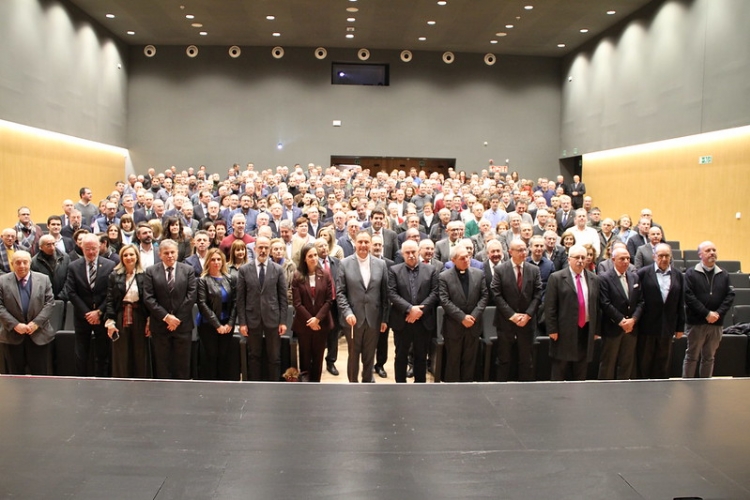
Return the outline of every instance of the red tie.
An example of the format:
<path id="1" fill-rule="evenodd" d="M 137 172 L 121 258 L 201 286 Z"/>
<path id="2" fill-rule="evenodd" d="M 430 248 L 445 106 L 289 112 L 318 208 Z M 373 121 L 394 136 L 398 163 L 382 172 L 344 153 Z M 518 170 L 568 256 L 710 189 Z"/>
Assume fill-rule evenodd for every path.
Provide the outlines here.
<path id="1" fill-rule="evenodd" d="M 522 289 L 522 277 L 521 266 L 519 265 L 517 265 L 517 285 L 520 292 Z"/>
<path id="2" fill-rule="evenodd" d="M 584 294 L 581 282 L 581 275 L 577 273 L 576 279 L 578 302 L 578 324 L 579 328 L 583 328 L 586 323 L 586 318 L 585 303 Z"/>

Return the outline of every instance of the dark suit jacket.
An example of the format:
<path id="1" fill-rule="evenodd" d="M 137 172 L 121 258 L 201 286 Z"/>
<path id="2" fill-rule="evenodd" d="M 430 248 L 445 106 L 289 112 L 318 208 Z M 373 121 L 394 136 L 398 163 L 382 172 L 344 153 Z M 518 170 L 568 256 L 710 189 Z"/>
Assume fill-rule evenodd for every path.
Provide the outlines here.
<path id="1" fill-rule="evenodd" d="M 512 261 L 507 261 L 498 265 L 495 269 L 495 273 L 491 288 L 496 308 L 494 323 L 499 332 L 517 334 L 521 333 L 534 334 L 536 327 L 536 314 L 541 301 L 542 289 L 539 267 L 525 261 L 522 264 L 522 287 L 520 292 L 518 288 L 515 265 Z M 508 319 L 516 313 L 524 313 L 531 316 L 531 320 L 522 329 Z"/>
<path id="2" fill-rule="evenodd" d="M 357 325 L 365 324 L 379 331 L 381 323 L 387 323 L 389 314 L 388 287 L 388 271 L 386 262 L 381 259 L 370 257 L 370 279 L 366 288 L 364 284 L 356 254 L 343 259 L 340 263 L 336 280 L 336 292 L 340 323 L 343 328 L 350 328 L 346 321 L 346 317 L 352 314 L 357 318 Z"/>
<path id="3" fill-rule="evenodd" d="M 197 292 L 197 280 L 193 268 L 185 263 L 176 262 L 174 268 L 174 290 L 171 294 L 168 288 L 165 267 L 163 263 L 154 264 L 145 270 L 143 301 L 150 313 L 150 328 L 153 333 L 169 334 L 164 318 L 169 314 L 176 316 L 181 322 L 175 333 L 191 336 L 194 323 L 192 312 L 193 306 L 196 302 Z"/>
<path id="4" fill-rule="evenodd" d="M 196 277 L 202 276 L 203 268 L 201 264 L 200 265 L 200 260 L 198 254 L 193 254 L 185 259 L 183 263 L 190 265 L 193 269 L 195 273 Z"/>
<path id="5" fill-rule="evenodd" d="M 444 270 L 439 276 L 439 292 L 440 304 L 444 309 L 445 313 L 442 333 L 444 337 L 456 339 L 461 337 L 465 332 L 478 337 L 482 337 L 483 329 L 483 313 L 488 303 L 488 290 L 485 283 L 484 276 L 481 270 L 469 267 L 467 271 L 469 275 L 469 289 L 468 298 L 464 293 L 463 288 L 459 280 L 457 269 Z M 461 324 L 466 315 L 470 315 L 476 319 L 474 324 L 469 330 Z"/>
<path id="6" fill-rule="evenodd" d="M 55 249 L 54 259 L 57 263 L 53 271 L 46 260 L 42 258 L 42 255 L 46 256 L 42 251 L 38 252 L 32 259 L 31 264 L 31 270 L 45 274 L 49 278 L 52 283 L 53 289 L 53 293 L 56 299 L 66 300 L 66 296 L 64 292 L 68 269 L 70 262 L 70 257 L 66 254 L 61 253 L 59 250 Z"/>
<path id="7" fill-rule="evenodd" d="M 677 332 L 683 332 L 685 328 L 684 285 L 684 275 L 672 267 L 670 271 L 671 281 L 667 300 L 663 301 L 654 264 L 639 269 L 637 273 L 640 281 L 643 300 L 643 309 L 640 321 L 639 335 L 659 336 L 670 337 Z"/>
<path id="8" fill-rule="evenodd" d="M 103 320 L 111 319 L 117 322 L 119 328 L 122 320 L 123 302 L 128 286 L 125 273 L 113 272 L 109 274 L 108 285 L 108 289 L 106 307 L 106 316 Z M 144 285 L 144 273 L 137 273 L 135 276 L 135 284 L 138 288 L 139 296 L 139 303 L 143 305 Z M 147 314 L 144 309 L 143 313 L 144 319 Z"/>
<path id="9" fill-rule="evenodd" d="M 251 330 L 263 327 L 270 328 L 275 328 L 287 322 L 288 310 L 287 281 L 282 267 L 267 258 L 264 283 L 261 288 L 258 276 L 258 272 L 254 259 L 239 269 L 237 285 L 237 321 L 240 326 L 245 325 Z"/>
<path id="10" fill-rule="evenodd" d="M 552 273 L 549 279 L 545 297 L 545 320 L 548 334 L 553 333 L 558 333 L 558 341 L 550 341 L 550 358 L 566 361 L 578 361 L 578 299 L 576 285 L 569 268 Z M 587 361 L 591 361 L 593 357 L 594 336 L 598 331 L 598 304 L 599 286 L 597 276 L 589 271 L 584 271 L 588 289 L 589 333 L 587 347 Z"/>
<path id="11" fill-rule="evenodd" d="M 620 335 L 623 331 L 619 326 L 620 321 L 626 318 L 636 318 L 636 326 L 631 334 L 637 334 L 643 307 L 643 302 L 638 275 L 630 270 L 625 273 L 628 283 L 628 296 L 626 296 L 616 271 L 614 268 L 599 277 L 599 304 L 602 315 L 602 319 L 600 331 L 603 337 Z"/>
<path id="12" fill-rule="evenodd" d="M 236 286 L 237 280 L 233 275 L 226 274 L 220 284 L 213 278 L 209 276 L 203 276 L 198 279 L 197 297 L 197 301 L 201 317 L 201 324 L 207 324 L 216 329 L 226 324 L 234 327 L 236 318 Z M 229 319 L 223 322 L 220 321 L 223 307 L 222 298 L 222 289 L 226 290 L 228 297 Z"/>
<path id="13" fill-rule="evenodd" d="M 338 240 L 338 244 L 342 249 L 346 258 L 354 254 L 355 251 L 352 242 L 347 235 Z"/>
<path id="14" fill-rule="evenodd" d="M 649 242 L 637 248 L 634 264 L 637 269 L 654 264 L 653 249 Z"/>
<path id="15" fill-rule="evenodd" d="M 321 267 L 317 267 L 315 273 L 315 288 L 311 289 L 308 278 L 296 272 L 292 284 L 292 297 L 295 314 L 292 326 L 293 332 L 300 333 L 318 334 L 330 332 L 334 325 L 330 307 L 333 302 L 333 285 L 330 276 Z M 321 330 L 315 331 L 309 328 L 306 323 L 313 317 L 318 319 Z"/>
<path id="16" fill-rule="evenodd" d="M 436 326 L 436 310 L 439 302 L 438 291 L 438 272 L 433 266 L 418 263 L 418 275 L 416 281 L 417 290 L 416 301 L 412 302 L 409 277 L 409 271 L 405 263 L 395 265 L 389 269 L 389 297 L 391 304 L 391 312 L 389 318 L 389 325 L 394 331 L 403 330 L 407 324 L 405 320 L 406 316 L 413 305 L 423 305 L 422 311 L 423 315 L 419 321 L 427 330 L 434 330 Z"/>
<path id="17" fill-rule="evenodd" d="M 84 327 L 89 325 L 85 318 L 85 314 L 96 309 L 101 311 L 102 326 L 105 318 L 109 275 L 116 265 L 110 260 L 99 256 L 97 260 L 97 275 L 94 288 L 89 285 L 86 258 L 80 258 L 70 263 L 65 288 L 68 300 L 73 303 L 75 324 Z"/>
<path id="18" fill-rule="evenodd" d="M 568 216 L 565 225 L 562 224 L 562 220 L 563 212 L 560 208 L 557 212 L 555 216 L 557 222 L 558 230 L 557 229 L 558 235 L 562 235 L 566 230 L 571 228 L 575 226 L 575 212 L 573 208 L 568 212 Z"/>
<path id="19" fill-rule="evenodd" d="M 15 273 L 8 273 L 0 276 L 0 343 L 16 345 L 22 343 L 25 336 L 17 333 L 13 329 L 20 323 L 28 323 L 33 322 L 40 328 L 31 335 L 31 341 L 38 345 L 46 345 L 54 339 L 56 331 L 49 321 L 54 307 L 54 298 L 51 283 L 45 274 L 34 272 L 29 272 L 31 290 L 27 316 L 23 314 L 22 304 Z"/>
<path id="20" fill-rule="evenodd" d="M 397 234 L 393 231 L 384 227 L 382 230 L 383 244 L 383 251 L 382 255 L 388 259 L 393 260 L 395 256 L 397 250 L 400 249 L 397 238 Z M 367 232 L 371 235 L 374 233 L 372 227 L 367 228 Z"/>
<path id="21" fill-rule="evenodd" d="M 628 238 L 626 246 L 631 258 L 631 262 L 635 263 L 635 256 L 639 247 L 647 243 L 648 243 L 648 238 L 640 235 L 638 232 L 635 232 Z"/>

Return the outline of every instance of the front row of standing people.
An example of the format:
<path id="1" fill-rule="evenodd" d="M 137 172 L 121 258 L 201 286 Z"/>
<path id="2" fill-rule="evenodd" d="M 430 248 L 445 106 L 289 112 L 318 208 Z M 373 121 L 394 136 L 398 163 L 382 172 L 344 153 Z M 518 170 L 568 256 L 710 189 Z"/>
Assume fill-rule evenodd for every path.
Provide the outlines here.
<path id="1" fill-rule="evenodd" d="M 488 260 L 489 274 L 470 266 L 472 258 L 463 244 L 450 248 L 451 265 L 441 273 L 418 257 L 418 243 L 407 239 L 402 246 L 403 263 L 387 266 L 386 261 L 371 255 L 372 235 L 362 230 L 355 237 L 355 254 L 339 262 L 335 280 L 313 244 L 306 244 L 300 251 L 300 265 L 292 280 L 293 330 L 299 338 L 300 368 L 311 381 L 319 381 L 331 332 L 335 332 L 335 312 L 347 339 L 349 354 L 347 371 L 349 382 L 372 382 L 377 342 L 390 326 L 394 332 L 396 382 L 405 382 L 408 356 L 412 354 L 415 382 L 425 382 L 427 352 L 436 327 L 437 305 L 444 307 L 443 335 L 446 349 L 445 382 L 472 381 L 474 374 L 485 306 L 497 305 L 494 321 L 498 340 L 498 380 L 509 380 L 512 346 L 517 344 L 519 380 L 534 380 L 532 347 L 541 310 L 550 340 L 551 380 L 585 380 L 596 336 L 603 337 L 598 379 L 665 378 L 673 336 L 681 338 L 686 320 L 688 341 L 682 376 L 694 377 L 700 360 L 700 377 L 710 377 L 724 319 L 735 297 L 726 272 L 716 266 L 716 247 L 708 240 L 699 246 L 700 263 L 683 274 L 671 266 L 671 248 L 665 244 L 657 245 L 654 265 L 633 271 L 626 247 L 613 249 L 612 269 L 598 277 L 585 268 L 586 248 L 574 245 L 568 252 L 568 267 L 551 274 L 544 290 L 538 267 L 528 261 L 526 243 L 516 240 L 509 246 L 510 259 L 494 266 Z M 193 266 L 177 262 L 178 245 L 168 239 L 161 243 L 157 263 L 143 270 L 137 245 L 123 246 L 118 266 L 100 256 L 97 236 L 85 235 L 82 245 L 83 257 L 70 264 L 65 288 L 74 310 L 76 372 L 80 375 L 149 377 L 153 359 L 153 377 L 189 379 L 194 319 L 193 306 L 198 303 L 198 330 L 202 348 L 201 370 L 204 378 L 229 379 L 231 337 L 236 327 L 247 338 L 249 379 L 261 380 L 263 351 L 267 361 L 265 379 L 279 380 L 280 338 L 286 331 L 288 297 L 285 273 L 269 256 L 270 241 L 262 236 L 255 241 L 254 257 L 235 274 L 228 270 L 224 254 L 218 249 L 208 250 L 198 277 Z M 23 250 L 12 254 L 13 272 L 0 276 L 0 337 L 8 373 L 48 374 L 49 344 L 56 334 L 50 323 L 54 302 L 51 283 L 45 274 L 30 271 L 31 256 Z M 94 338 L 94 371 L 89 371 L 89 351 Z"/>

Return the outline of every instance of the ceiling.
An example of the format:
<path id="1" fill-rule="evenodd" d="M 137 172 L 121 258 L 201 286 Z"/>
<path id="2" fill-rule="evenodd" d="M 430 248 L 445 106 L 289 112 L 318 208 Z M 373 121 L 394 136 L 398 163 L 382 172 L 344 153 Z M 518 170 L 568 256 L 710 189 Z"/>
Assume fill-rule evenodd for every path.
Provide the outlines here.
<path id="1" fill-rule="evenodd" d="M 557 57 L 566 54 L 653 0 L 446 0 L 446 5 L 438 5 L 437 0 L 69 0 L 130 45 L 217 45 L 352 48 L 443 51 L 543 56 Z M 345 34 L 353 34 L 354 38 L 346 39 Z M 358 12 L 347 12 L 355 7 Z"/>

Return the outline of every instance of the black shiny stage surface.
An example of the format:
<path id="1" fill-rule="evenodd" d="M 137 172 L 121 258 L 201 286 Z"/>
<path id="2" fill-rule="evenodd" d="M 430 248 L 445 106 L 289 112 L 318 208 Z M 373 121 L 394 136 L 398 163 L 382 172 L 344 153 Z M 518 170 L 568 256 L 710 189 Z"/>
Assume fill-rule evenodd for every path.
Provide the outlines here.
<path id="1" fill-rule="evenodd" d="M 410 499 L 451 498 L 554 499 L 624 499 L 692 497 L 735 499 L 750 498 L 750 379 L 589 383 L 371 385 L 227 383 L 0 377 L 0 420 L 2 424 L 0 494 L 3 498 L 38 499 L 222 499 L 273 498 Z"/>

